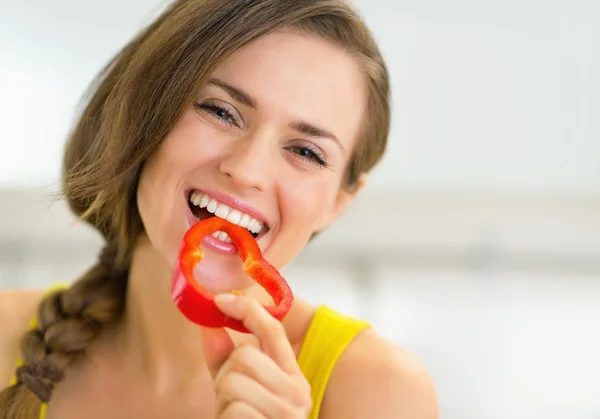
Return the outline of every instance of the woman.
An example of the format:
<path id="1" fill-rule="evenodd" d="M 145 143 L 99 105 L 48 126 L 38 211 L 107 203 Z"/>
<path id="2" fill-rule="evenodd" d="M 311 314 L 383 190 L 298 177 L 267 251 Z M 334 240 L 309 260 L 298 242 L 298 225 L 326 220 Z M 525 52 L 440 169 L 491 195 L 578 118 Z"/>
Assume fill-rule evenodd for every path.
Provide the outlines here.
<path id="1" fill-rule="evenodd" d="M 380 337 L 363 322 L 296 299 L 282 324 L 269 315 L 261 304 L 269 301 L 268 294 L 241 273 L 241 264 L 226 233 L 202 242 L 206 254 L 198 269 L 197 281 L 218 294 L 218 306 L 227 315 L 243 321 L 251 333 L 242 334 L 226 329 L 200 328 L 185 319 L 169 298 L 171 272 L 185 231 L 198 220 L 217 215 L 252 231 L 266 258 L 279 269 L 290 262 L 316 233 L 334 221 L 364 185 L 367 173 L 383 155 L 389 127 L 388 74 L 375 44 L 361 20 L 344 1 L 292 0 L 179 0 L 133 40 L 104 68 L 90 92 L 89 100 L 67 144 L 64 162 L 64 194 L 75 214 L 98 230 L 107 241 L 98 263 L 70 287 L 42 293 L 22 291 L 2 294 L 0 345 L 0 378 L 13 383 L 0 394 L 2 418 L 326 418 L 433 419 L 437 417 L 435 396 L 427 373 L 411 355 Z M 228 294 L 231 289 L 242 290 L 242 295 Z M 23 362 L 12 376 L 18 359 Z M 31 318 L 36 323 L 27 331 Z"/>

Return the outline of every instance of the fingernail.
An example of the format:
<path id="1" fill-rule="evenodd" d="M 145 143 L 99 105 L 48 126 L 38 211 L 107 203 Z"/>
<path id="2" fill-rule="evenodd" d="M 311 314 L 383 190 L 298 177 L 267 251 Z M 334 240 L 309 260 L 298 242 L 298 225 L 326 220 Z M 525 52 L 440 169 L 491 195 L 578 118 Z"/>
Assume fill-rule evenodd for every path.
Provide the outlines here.
<path id="1" fill-rule="evenodd" d="M 235 294 L 229 293 L 222 293 L 224 294 L 219 294 L 214 297 L 214 300 L 216 304 L 227 304 L 232 302 L 237 298 Z"/>

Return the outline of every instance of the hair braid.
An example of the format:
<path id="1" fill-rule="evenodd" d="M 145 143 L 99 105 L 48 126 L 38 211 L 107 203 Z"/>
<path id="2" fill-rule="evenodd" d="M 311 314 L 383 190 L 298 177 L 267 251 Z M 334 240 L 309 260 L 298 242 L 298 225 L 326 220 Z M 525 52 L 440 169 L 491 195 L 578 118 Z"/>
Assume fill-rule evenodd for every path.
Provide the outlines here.
<path id="1" fill-rule="evenodd" d="M 103 327 L 118 320 L 121 316 L 124 309 L 128 269 L 117 269 L 115 262 L 115 248 L 108 245 L 101 253 L 99 262 L 94 266 L 69 288 L 51 293 L 40 303 L 37 318 L 37 327 L 26 334 L 22 340 L 21 349 L 23 356 L 23 365 L 16 370 L 17 383 L 0 393 L 0 419 L 37 419 L 42 402 L 46 403 L 50 400 L 54 386 L 63 379 L 63 371 L 79 356 L 83 355 Z"/>

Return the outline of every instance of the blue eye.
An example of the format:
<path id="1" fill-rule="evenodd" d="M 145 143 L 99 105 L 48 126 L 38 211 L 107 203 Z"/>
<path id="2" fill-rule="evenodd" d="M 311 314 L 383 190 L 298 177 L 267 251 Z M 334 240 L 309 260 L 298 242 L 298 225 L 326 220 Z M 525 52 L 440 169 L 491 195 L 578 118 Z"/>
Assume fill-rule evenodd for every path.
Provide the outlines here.
<path id="1" fill-rule="evenodd" d="M 293 146 L 288 148 L 291 151 L 302 159 L 308 161 L 321 167 L 327 167 L 328 165 L 318 150 L 313 150 L 307 146 Z"/>
<path id="2" fill-rule="evenodd" d="M 216 115 L 219 117 L 228 121 L 233 121 L 233 119 L 229 112 L 224 109 L 217 107 L 213 107 L 213 109 L 211 109 L 214 113 Z"/>
<path id="3" fill-rule="evenodd" d="M 203 111 L 207 113 L 212 117 L 230 126 L 239 126 L 238 122 L 231 112 L 223 107 L 215 104 L 211 104 L 195 103 L 196 108 Z"/>

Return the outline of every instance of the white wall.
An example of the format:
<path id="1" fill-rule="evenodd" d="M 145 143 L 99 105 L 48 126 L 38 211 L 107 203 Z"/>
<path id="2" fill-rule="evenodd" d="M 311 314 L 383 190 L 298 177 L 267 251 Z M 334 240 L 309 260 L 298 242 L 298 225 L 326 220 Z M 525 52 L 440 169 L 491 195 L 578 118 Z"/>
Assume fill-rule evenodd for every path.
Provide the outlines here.
<path id="1" fill-rule="evenodd" d="M 400 190 L 494 189 L 536 191 L 598 191 L 600 187 L 600 124 L 597 118 L 600 108 L 600 27 L 597 23 L 600 5 L 596 0 L 493 0 L 482 2 L 466 0 L 422 0 L 416 1 L 362 0 L 357 3 L 380 42 L 392 75 L 394 102 L 393 130 L 389 154 L 373 178 L 373 190 Z M 159 10 L 164 1 L 140 0 L 91 2 L 70 0 L 4 1 L 0 15 L 0 45 L 0 120 L 4 135 L 0 139 L 0 185 L 15 186 L 47 185 L 57 178 L 62 145 L 73 115 L 73 107 L 85 86 L 104 62 Z"/>

